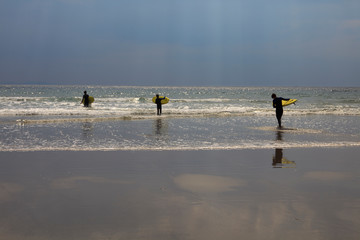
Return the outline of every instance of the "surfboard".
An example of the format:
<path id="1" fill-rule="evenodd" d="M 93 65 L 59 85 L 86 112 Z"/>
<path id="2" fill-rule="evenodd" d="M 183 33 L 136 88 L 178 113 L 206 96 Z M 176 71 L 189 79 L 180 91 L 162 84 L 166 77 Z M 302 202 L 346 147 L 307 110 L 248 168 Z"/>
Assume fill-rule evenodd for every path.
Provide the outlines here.
<path id="1" fill-rule="evenodd" d="M 89 102 L 90 104 L 94 102 L 94 97 L 90 96 L 89 97 Z M 84 103 L 84 99 L 82 99 L 81 103 Z"/>
<path id="2" fill-rule="evenodd" d="M 291 161 L 285 158 L 282 158 L 281 161 L 282 164 L 297 164 L 293 161 Z"/>
<path id="3" fill-rule="evenodd" d="M 164 98 L 164 99 L 161 100 L 161 104 L 167 104 L 169 102 L 169 98 L 165 97 L 165 99 L 164 96 L 159 96 L 159 98 Z M 153 103 L 156 103 L 156 97 L 155 95 L 152 99 Z"/>
<path id="4" fill-rule="evenodd" d="M 293 104 L 298 100 L 296 99 L 291 99 L 287 101 L 283 100 L 282 101 L 282 106 L 287 106 Z"/>

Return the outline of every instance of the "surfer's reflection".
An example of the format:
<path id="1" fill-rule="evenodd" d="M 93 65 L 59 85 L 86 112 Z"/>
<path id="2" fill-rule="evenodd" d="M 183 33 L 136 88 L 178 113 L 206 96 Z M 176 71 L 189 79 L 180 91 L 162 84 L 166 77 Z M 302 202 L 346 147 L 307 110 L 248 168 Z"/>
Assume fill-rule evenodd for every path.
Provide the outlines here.
<path id="1" fill-rule="evenodd" d="M 277 141 L 282 141 L 283 139 L 283 133 L 284 132 L 280 131 L 275 132 L 277 133 L 276 138 Z"/>
<path id="2" fill-rule="evenodd" d="M 295 168 L 295 162 L 287 160 L 287 159 L 283 157 L 283 149 L 281 148 L 276 148 L 275 151 L 275 156 L 274 154 L 272 161 L 273 159 L 272 166 L 275 168 Z M 277 131 L 276 134 L 276 140 L 279 141 L 283 141 L 283 131 Z"/>
<path id="3" fill-rule="evenodd" d="M 283 156 L 283 149 L 277 149 L 279 148 L 275 149 L 275 155 L 273 157 L 273 167 L 276 167 L 277 165 L 281 165 Z"/>
<path id="4" fill-rule="evenodd" d="M 154 120 L 154 129 L 155 137 L 156 135 L 159 139 L 164 136 L 167 135 L 167 126 L 166 121 L 164 122 L 161 118 Z"/>
<path id="5" fill-rule="evenodd" d="M 84 139 L 86 139 L 87 140 L 92 138 L 93 136 L 93 123 L 89 122 L 84 122 L 82 125 L 82 131 Z"/>
<path id="6" fill-rule="evenodd" d="M 162 125 L 163 127 L 162 119 L 157 119 L 155 122 L 155 127 L 156 125 L 155 132 L 157 135 L 161 135 L 162 133 Z"/>
<path id="7" fill-rule="evenodd" d="M 273 168 L 295 168 L 296 164 L 294 161 L 291 161 L 283 157 L 283 149 L 279 148 L 276 148 L 275 151 L 275 155 L 274 155 L 272 160 L 273 160 L 272 164 Z"/>

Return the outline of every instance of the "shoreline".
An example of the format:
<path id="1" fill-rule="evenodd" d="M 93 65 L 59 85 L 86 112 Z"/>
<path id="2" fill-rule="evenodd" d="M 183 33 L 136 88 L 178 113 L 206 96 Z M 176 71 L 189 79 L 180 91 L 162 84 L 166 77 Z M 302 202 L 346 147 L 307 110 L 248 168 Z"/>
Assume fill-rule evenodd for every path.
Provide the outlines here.
<path id="1" fill-rule="evenodd" d="M 68 123 L 52 125 L 48 124 L 33 125 L 24 124 L 4 126 L 1 130 L 1 151 L 50 151 L 57 151 L 61 150 L 80 151 L 94 150 L 105 151 L 129 150 L 133 151 L 144 150 L 152 151 L 175 150 L 234 150 L 238 149 L 307 148 L 356 147 L 360 147 L 360 140 L 357 117 L 324 118 L 320 116 L 307 118 L 294 118 L 286 124 L 284 129 L 278 129 L 273 124 L 274 118 L 208 118 L 186 119 L 169 119 L 160 117 L 153 120 L 112 122 L 100 122 Z M 348 125 L 340 125 L 344 120 Z"/>
<path id="2" fill-rule="evenodd" d="M 236 148 L 232 147 L 227 148 L 221 147 L 202 147 L 197 149 L 191 148 L 165 148 L 161 147 L 157 148 L 143 148 L 143 149 L 135 147 L 134 148 L 118 149 L 64 149 L 60 148 L 48 149 L 37 149 L 33 150 L 25 149 L 5 149 L 0 150 L 0 154 L 3 153 L 14 153 L 18 152 L 20 153 L 53 152 L 90 152 L 188 152 L 195 151 L 193 152 L 204 151 L 246 151 L 271 150 L 278 149 L 291 150 L 312 149 L 316 150 L 325 149 L 341 149 L 356 148 L 360 148 L 360 143 L 355 142 L 351 145 L 347 144 L 349 143 L 344 143 L 344 145 L 334 145 L 331 143 L 324 143 L 323 146 L 311 146 L 311 144 L 307 145 L 292 147 L 287 146 L 283 146 L 275 143 L 273 147 L 268 147 L 268 146 L 252 148 L 250 147 L 240 147 Z"/>

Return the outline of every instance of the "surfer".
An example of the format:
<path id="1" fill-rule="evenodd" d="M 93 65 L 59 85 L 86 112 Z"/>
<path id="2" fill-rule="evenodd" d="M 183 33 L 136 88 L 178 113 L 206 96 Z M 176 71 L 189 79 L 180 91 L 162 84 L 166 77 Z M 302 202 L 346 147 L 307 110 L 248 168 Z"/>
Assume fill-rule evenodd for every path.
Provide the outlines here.
<path id="1" fill-rule="evenodd" d="M 283 100 L 287 101 L 291 99 L 286 99 L 279 97 L 275 96 L 277 95 L 273 93 L 271 96 L 273 100 L 273 107 L 276 108 L 276 116 L 278 123 L 280 129 L 282 127 L 281 123 L 281 119 L 283 114 L 283 110 L 282 101 Z"/>
<path id="2" fill-rule="evenodd" d="M 89 94 L 88 96 L 87 91 L 84 91 L 84 93 L 81 103 L 85 104 L 84 105 L 84 107 L 89 107 Z"/>
<path id="3" fill-rule="evenodd" d="M 161 100 L 165 99 L 165 97 L 161 98 L 159 97 L 159 93 L 158 95 L 157 93 L 155 102 L 157 106 L 157 115 L 161 115 L 162 113 L 162 107 Z"/>

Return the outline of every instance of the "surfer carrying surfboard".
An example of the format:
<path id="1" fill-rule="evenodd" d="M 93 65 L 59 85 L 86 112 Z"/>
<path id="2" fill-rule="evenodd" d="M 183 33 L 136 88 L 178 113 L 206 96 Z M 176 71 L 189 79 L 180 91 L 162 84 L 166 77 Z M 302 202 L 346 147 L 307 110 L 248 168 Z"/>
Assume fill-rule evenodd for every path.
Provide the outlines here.
<path id="1" fill-rule="evenodd" d="M 283 114 L 283 106 L 282 101 L 288 101 L 291 99 L 285 99 L 281 97 L 277 97 L 276 94 L 273 93 L 271 96 L 273 100 L 273 107 L 276 108 L 276 116 L 278 123 L 280 129 L 282 127 L 281 123 L 281 119 Z"/>
<path id="2" fill-rule="evenodd" d="M 156 97 L 155 102 L 157 106 L 157 115 L 161 115 L 162 113 L 162 105 L 161 100 L 163 100 L 166 98 L 164 97 L 160 98 L 159 94 L 157 94 Z"/>
<path id="3" fill-rule="evenodd" d="M 87 91 L 84 91 L 84 93 L 81 103 L 85 104 L 84 105 L 84 107 L 89 107 L 89 94 L 88 96 Z"/>

